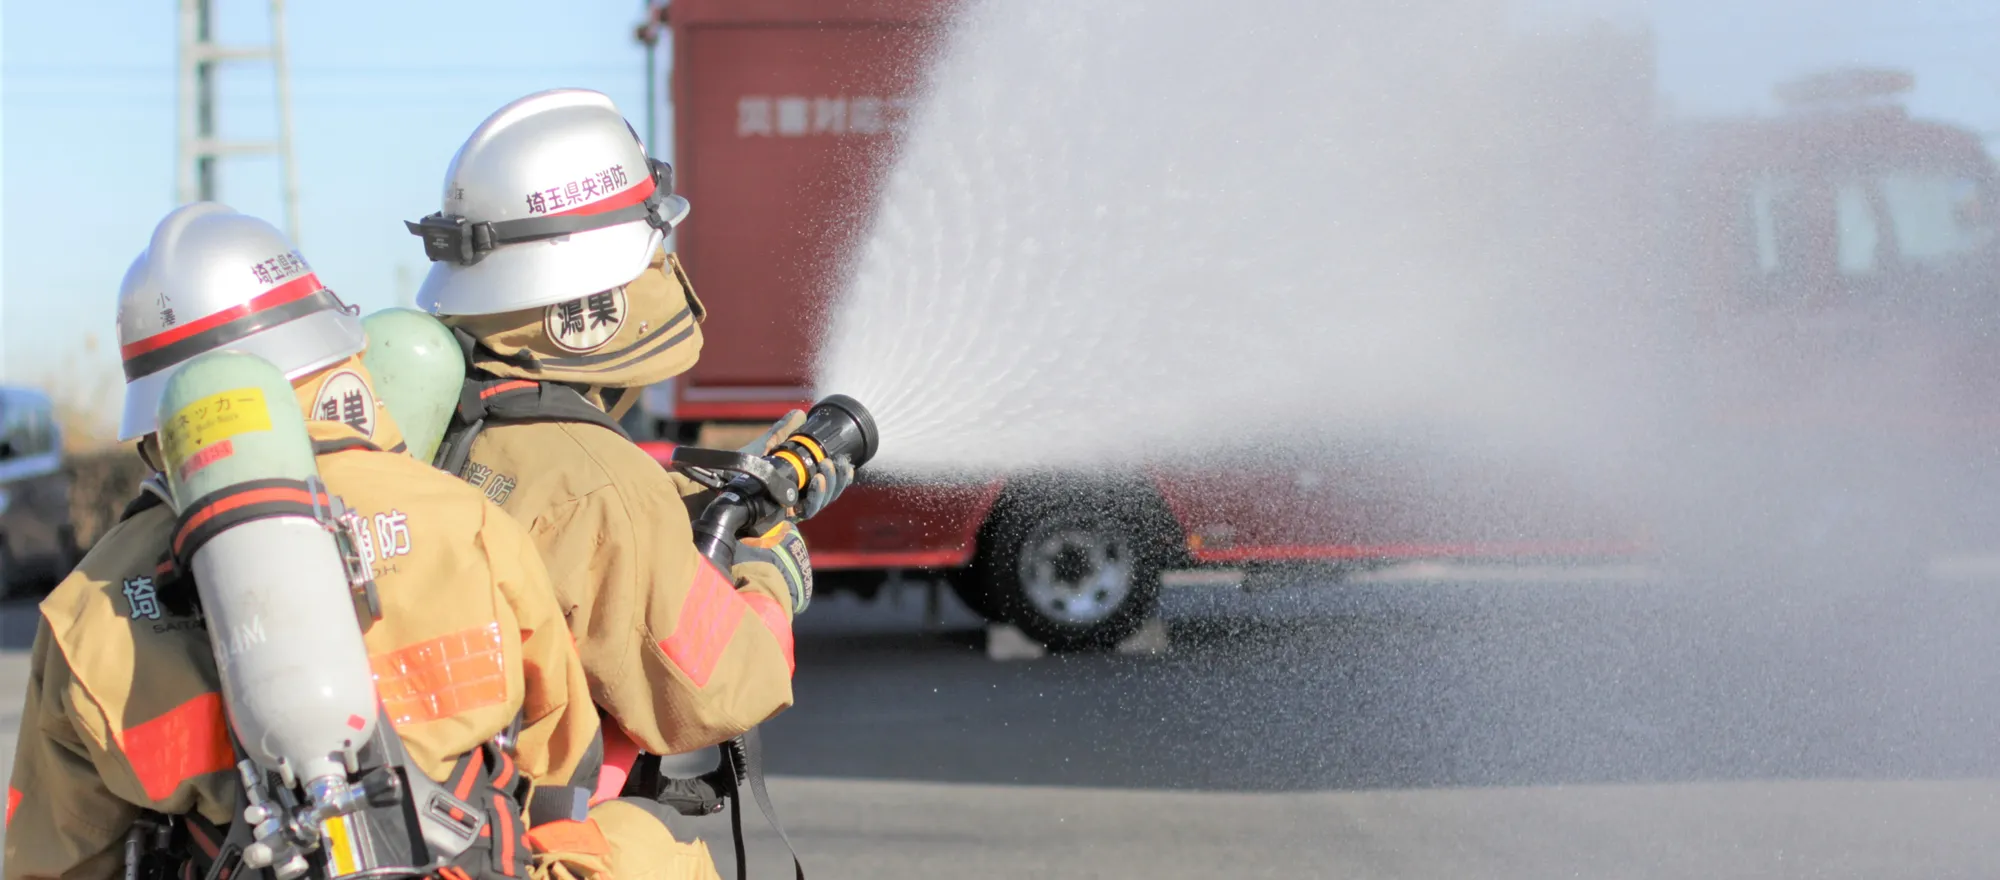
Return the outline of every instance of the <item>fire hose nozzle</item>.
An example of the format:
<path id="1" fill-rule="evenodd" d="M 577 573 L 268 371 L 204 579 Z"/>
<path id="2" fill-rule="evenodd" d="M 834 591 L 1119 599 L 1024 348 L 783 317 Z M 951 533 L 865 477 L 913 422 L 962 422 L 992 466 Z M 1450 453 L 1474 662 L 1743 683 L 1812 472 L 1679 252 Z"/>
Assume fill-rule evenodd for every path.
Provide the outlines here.
<path id="1" fill-rule="evenodd" d="M 685 446 L 674 449 L 674 466 L 737 474 L 725 483 L 709 485 L 721 491 L 694 525 L 697 548 L 726 571 L 733 557 L 732 539 L 768 532 L 775 527 L 809 484 L 813 469 L 826 460 L 844 458 L 857 470 L 872 459 L 879 448 L 879 433 L 871 413 L 853 397 L 834 393 L 814 404 L 801 426 L 765 456 Z"/>

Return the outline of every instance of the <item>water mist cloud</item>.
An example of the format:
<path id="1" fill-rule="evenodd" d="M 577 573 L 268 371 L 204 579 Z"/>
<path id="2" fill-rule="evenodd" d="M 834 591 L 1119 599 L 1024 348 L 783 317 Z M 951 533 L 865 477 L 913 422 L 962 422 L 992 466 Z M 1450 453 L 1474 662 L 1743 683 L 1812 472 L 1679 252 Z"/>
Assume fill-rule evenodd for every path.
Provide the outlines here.
<path id="1" fill-rule="evenodd" d="M 1079 466 L 1193 454 L 1234 445 L 1433 436 L 1542 447 L 1545 437 L 1605 429 L 1626 378 L 1600 354 L 1629 344 L 1611 273 L 1632 268 L 1602 249 L 1620 244 L 1576 209 L 1617 197 L 1621 142 L 1578 114 L 1643 114 L 1651 79 L 1642 44 L 1609 35 L 1593 69 L 1537 67 L 1508 6 L 1496 0 L 1237 4 L 1220 20 L 1215 5 L 1181 0 L 1087 3 L 1035 1 L 972 5 L 936 70 L 820 352 L 821 385 L 868 399 L 884 423 L 882 466 L 916 472 L 949 466 Z M 1556 95 L 1549 86 L 1597 77 L 1595 93 Z"/>

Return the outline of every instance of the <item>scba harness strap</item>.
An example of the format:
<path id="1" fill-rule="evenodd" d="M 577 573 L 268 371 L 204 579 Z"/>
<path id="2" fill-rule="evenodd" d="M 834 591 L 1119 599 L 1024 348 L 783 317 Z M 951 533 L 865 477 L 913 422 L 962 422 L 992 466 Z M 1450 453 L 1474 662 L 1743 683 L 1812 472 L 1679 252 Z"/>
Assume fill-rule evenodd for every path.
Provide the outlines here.
<path id="1" fill-rule="evenodd" d="M 339 833 L 322 828 L 321 847 L 308 855 L 306 878 L 365 877 L 374 880 L 423 877 L 438 880 L 524 880 L 530 876 L 532 830 L 547 823 L 586 820 L 588 789 L 575 786 L 536 787 L 514 765 L 510 744 L 519 727 L 519 718 L 509 730 L 458 758 L 441 782 L 433 781 L 412 763 L 402 741 L 385 720 L 363 752 L 359 763 L 372 769 L 363 782 L 393 780 L 339 819 Z M 127 859 L 137 873 L 151 880 L 231 880 L 245 874 L 266 880 L 276 876 L 272 869 L 248 867 L 244 857 L 261 830 L 249 822 L 241 801 L 227 829 L 216 826 L 197 813 L 169 817 L 152 814 L 141 824 L 165 830 L 151 858 Z M 600 739 L 586 753 L 578 779 L 593 786 L 602 751 Z M 231 742 L 240 766 L 245 752 L 231 731 Z M 238 787 L 240 801 L 252 800 L 246 788 Z M 569 810 L 552 809 L 557 803 L 569 804 Z"/>
<path id="2" fill-rule="evenodd" d="M 498 422 L 577 422 L 598 425 L 628 440 L 631 436 L 607 412 L 590 403 L 576 387 L 560 383 L 497 378 L 472 369 L 461 392 L 459 403 L 440 443 L 433 466 L 464 479 L 474 441 L 487 425 Z M 794 863 L 796 880 L 805 880 L 802 866 L 774 811 L 764 782 L 761 744 L 755 728 L 720 746 L 722 762 L 715 771 L 688 780 L 660 775 L 657 756 L 641 755 L 621 796 L 647 798 L 691 817 L 719 813 L 730 800 L 736 801 L 731 821 L 739 878 L 748 878 L 741 818 L 743 791 L 749 791 L 765 817 L 785 845 Z M 452 328 L 470 365 L 478 342 L 461 328 Z"/>
<path id="3" fill-rule="evenodd" d="M 530 850 L 520 804 L 530 786 L 499 742 L 491 741 L 459 758 L 442 784 L 406 778 L 408 796 L 391 802 L 373 803 L 346 817 L 345 831 L 359 835 L 330 843 L 310 854 L 308 878 L 339 877 L 331 862 L 362 858 L 375 868 L 372 877 L 430 877 L 439 880 L 523 880 L 529 876 Z M 243 862 L 244 851 L 254 842 L 255 831 L 239 812 L 228 827 L 218 827 L 197 813 L 150 819 L 168 828 L 167 845 L 140 867 L 141 877 L 230 880 L 252 877 L 268 880 L 276 875 L 270 868 L 251 868 Z M 334 853 L 328 849 L 345 845 L 357 851 Z M 421 773 L 405 768 L 405 776 Z"/>
<path id="4" fill-rule="evenodd" d="M 463 477 L 474 441 L 489 422 L 537 422 L 550 421 L 587 423 L 605 428 L 628 440 L 631 436 L 607 412 L 590 403 L 577 387 L 561 383 L 499 378 L 471 367 L 432 464 L 446 472 Z M 453 327 L 452 332 L 468 365 L 474 363 L 478 341 L 462 328 Z"/>

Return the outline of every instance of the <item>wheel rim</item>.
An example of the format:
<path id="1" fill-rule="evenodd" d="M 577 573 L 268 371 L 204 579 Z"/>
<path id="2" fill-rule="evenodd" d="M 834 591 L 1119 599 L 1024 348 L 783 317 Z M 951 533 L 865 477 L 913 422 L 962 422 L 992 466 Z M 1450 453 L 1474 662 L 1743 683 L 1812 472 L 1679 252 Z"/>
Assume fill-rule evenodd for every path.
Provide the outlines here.
<path id="1" fill-rule="evenodd" d="M 1086 625 L 1102 621 L 1118 609 L 1132 593 L 1136 569 L 1132 544 L 1125 537 L 1080 529 L 1057 529 L 1038 532 L 1024 545 L 1018 571 L 1025 596 L 1038 615 L 1063 624 Z"/>

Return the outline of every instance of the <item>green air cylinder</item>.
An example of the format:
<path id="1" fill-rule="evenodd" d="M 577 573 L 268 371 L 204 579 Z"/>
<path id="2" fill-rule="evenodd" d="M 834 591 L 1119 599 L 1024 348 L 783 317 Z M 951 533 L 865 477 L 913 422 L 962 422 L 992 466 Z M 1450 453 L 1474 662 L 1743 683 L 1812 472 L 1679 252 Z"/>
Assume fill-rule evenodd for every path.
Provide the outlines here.
<path id="1" fill-rule="evenodd" d="M 373 313 L 363 320 L 368 342 L 362 361 L 375 382 L 375 388 L 402 430 L 411 456 L 430 464 L 458 402 L 466 371 L 464 354 L 450 330 L 437 319 L 421 311 L 404 308 L 390 308 Z"/>
<path id="2" fill-rule="evenodd" d="M 345 784 L 347 768 L 373 733 L 378 714 L 372 673 L 340 548 L 321 516 L 330 516 L 332 501 L 319 481 L 313 447 L 292 385 L 275 365 L 251 354 L 218 350 L 195 357 L 170 375 L 158 410 L 162 456 L 179 521 L 173 539 L 174 555 L 190 567 L 202 605 L 229 721 L 250 760 L 291 784 Z"/>

